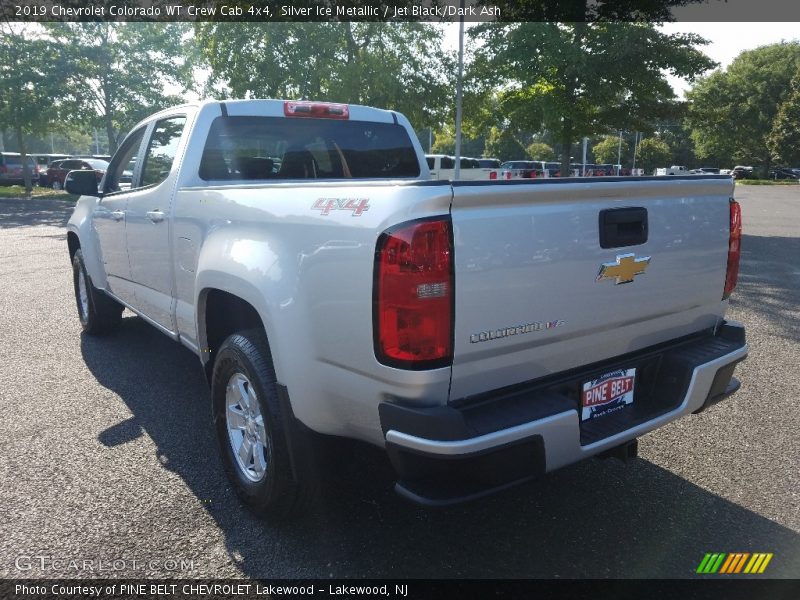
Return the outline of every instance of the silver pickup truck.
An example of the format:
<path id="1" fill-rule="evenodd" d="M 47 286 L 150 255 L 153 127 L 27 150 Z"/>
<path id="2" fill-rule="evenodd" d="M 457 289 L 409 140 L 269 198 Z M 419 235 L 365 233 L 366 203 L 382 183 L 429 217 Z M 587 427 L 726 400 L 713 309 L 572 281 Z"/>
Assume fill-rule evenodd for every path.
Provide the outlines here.
<path id="1" fill-rule="evenodd" d="M 733 367 L 748 355 L 743 326 L 723 318 L 738 273 L 741 220 L 730 177 L 608 178 L 465 182 L 429 181 L 425 156 L 407 119 L 395 112 L 351 105 L 270 100 L 195 103 L 160 112 L 136 126 L 121 145 L 101 183 L 81 172 L 69 173 L 65 189 L 81 195 L 67 228 L 79 318 L 86 335 L 113 331 L 125 307 L 198 355 L 211 388 L 213 419 L 225 467 L 242 500 L 260 514 L 282 515 L 293 511 L 314 486 L 312 443 L 324 434 L 361 440 L 385 448 L 397 473 L 397 492 L 420 503 L 443 504 L 477 497 L 594 455 L 635 456 L 636 438 L 684 415 L 700 412 L 738 389 Z"/>

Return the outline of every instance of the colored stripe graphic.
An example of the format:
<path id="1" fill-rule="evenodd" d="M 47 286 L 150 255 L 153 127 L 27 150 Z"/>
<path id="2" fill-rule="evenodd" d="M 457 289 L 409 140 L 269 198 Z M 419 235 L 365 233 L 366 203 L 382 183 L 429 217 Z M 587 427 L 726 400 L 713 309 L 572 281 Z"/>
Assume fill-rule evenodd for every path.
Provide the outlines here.
<path id="1" fill-rule="evenodd" d="M 740 573 L 751 574 L 759 574 L 763 573 L 774 555 L 773 553 L 706 553 L 696 570 L 696 573 L 703 574 L 736 574 Z"/>

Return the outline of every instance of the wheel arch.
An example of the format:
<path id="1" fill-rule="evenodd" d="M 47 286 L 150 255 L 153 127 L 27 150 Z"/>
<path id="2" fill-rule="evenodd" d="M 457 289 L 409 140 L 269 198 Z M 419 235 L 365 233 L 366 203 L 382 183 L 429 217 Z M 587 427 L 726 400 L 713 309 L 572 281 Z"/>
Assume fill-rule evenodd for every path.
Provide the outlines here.
<path id="1" fill-rule="evenodd" d="M 276 338 L 273 334 L 269 311 L 263 298 L 252 284 L 217 273 L 213 284 L 199 286 L 196 302 L 197 309 L 196 313 L 198 338 L 201 358 L 208 382 L 211 383 L 214 359 L 221 344 L 228 336 L 238 331 L 255 328 L 263 330 L 267 338 L 276 374 L 280 378 L 279 358 L 273 343 Z"/>

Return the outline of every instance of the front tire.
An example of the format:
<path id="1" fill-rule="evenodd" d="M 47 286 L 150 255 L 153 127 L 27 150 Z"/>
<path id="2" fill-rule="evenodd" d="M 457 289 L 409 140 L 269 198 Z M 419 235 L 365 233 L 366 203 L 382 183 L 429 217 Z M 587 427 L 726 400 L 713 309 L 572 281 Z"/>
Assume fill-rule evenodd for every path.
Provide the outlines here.
<path id="1" fill-rule="evenodd" d="M 263 331 L 254 329 L 233 334 L 225 340 L 216 354 L 212 379 L 212 399 L 214 424 L 225 470 L 241 501 L 257 514 L 279 519 L 297 515 L 310 495 L 310 489 L 295 479 L 292 470 L 285 423 L 290 423 L 290 415 L 284 415 L 278 397 L 275 373 L 267 340 Z"/>
<path id="2" fill-rule="evenodd" d="M 81 250 L 77 249 L 73 258 L 73 282 L 79 318 L 84 332 L 91 335 L 96 335 L 108 333 L 118 328 L 124 307 L 101 291 L 94 287 L 87 272 Z"/>

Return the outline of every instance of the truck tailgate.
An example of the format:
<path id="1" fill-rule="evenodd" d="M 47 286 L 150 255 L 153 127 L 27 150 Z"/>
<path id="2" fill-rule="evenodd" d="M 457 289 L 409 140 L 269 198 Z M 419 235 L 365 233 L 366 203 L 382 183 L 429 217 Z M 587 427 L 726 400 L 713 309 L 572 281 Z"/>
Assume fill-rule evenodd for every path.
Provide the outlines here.
<path id="1" fill-rule="evenodd" d="M 729 200 L 734 193 L 731 178 L 692 176 L 666 179 L 549 180 L 533 183 L 455 183 L 452 210 L 455 264 L 455 302 L 454 355 L 450 401 L 456 400 L 603 360 L 716 326 L 727 304 L 722 299 L 726 273 L 729 230 Z M 639 219 L 646 219 L 646 241 L 636 233 Z M 606 229 L 604 244 L 601 248 L 601 229 Z"/>

